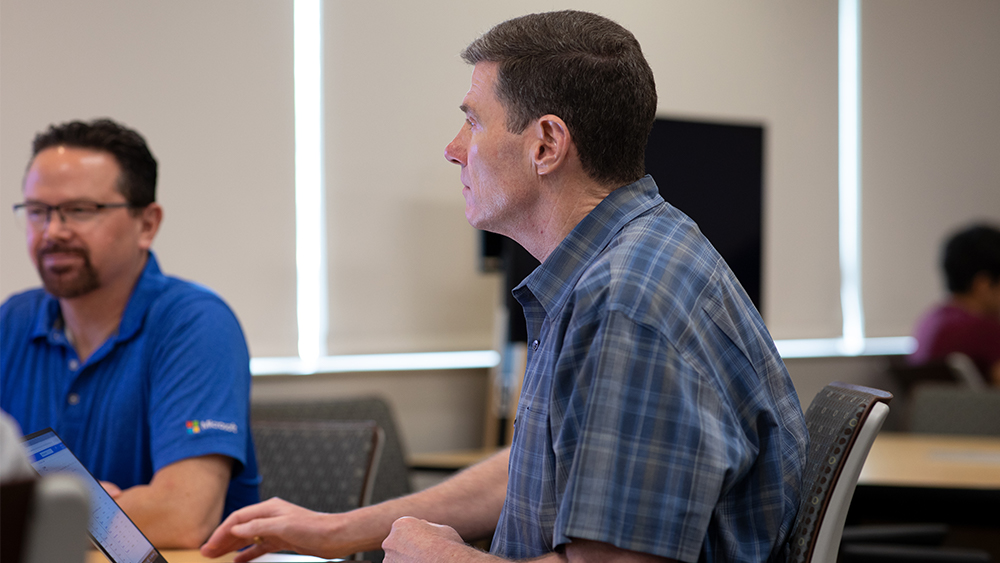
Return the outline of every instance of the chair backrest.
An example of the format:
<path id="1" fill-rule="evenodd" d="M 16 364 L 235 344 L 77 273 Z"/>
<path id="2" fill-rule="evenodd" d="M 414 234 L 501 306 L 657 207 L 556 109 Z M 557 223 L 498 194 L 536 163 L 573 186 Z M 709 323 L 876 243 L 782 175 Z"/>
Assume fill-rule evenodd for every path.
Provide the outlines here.
<path id="1" fill-rule="evenodd" d="M 972 389 L 987 389 L 986 377 L 981 373 L 976 365 L 968 355 L 958 352 L 953 352 L 946 357 L 945 362 L 951 369 L 961 383 Z"/>
<path id="2" fill-rule="evenodd" d="M 921 433 L 1000 436 L 1000 389 L 973 389 L 948 385 L 928 385 L 918 386 L 913 392 L 909 412 L 909 429 L 913 432 Z"/>
<path id="3" fill-rule="evenodd" d="M 312 510 L 324 512 L 341 512 L 363 506 L 369 503 L 384 434 L 373 421 L 307 421 L 291 422 L 269 421 L 252 421 L 251 425 L 262 479 L 260 490 L 262 500 L 275 496 Z"/>
<path id="4" fill-rule="evenodd" d="M 89 496 L 85 486 L 78 478 L 70 474 L 59 473 L 45 476 L 35 480 L 3 484 L 1 493 L 2 499 L 2 553 L 4 562 L 37 563 L 65 562 L 84 563 L 90 542 L 87 533 L 90 516 Z"/>
<path id="5" fill-rule="evenodd" d="M 304 421 L 343 420 L 373 420 L 384 431 L 385 437 L 384 446 L 378 468 L 371 498 L 373 504 L 408 494 L 412 491 L 405 450 L 399 434 L 392 410 L 387 402 L 379 397 L 368 396 L 364 397 L 268 403 L 254 402 L 251 407 L 251 421 Z"/>
<path id="6" fill-rule="evenodd" d="M 956 352 L 949 354 L 946 358 L 917 365 L 910 365 L 905 356 L 891 357 L 889 365 L 889 375 L 905 394 L 909 393 L 919 385 L 930 383 L 940 384 L 949 383 L 976 389 L 986 388 L 986 380 L 969 356 Z"/>
<path id="7" fill-rule="evenodd" d="M 886 417 L 891 394 L 880 390 L 838 382 L 828 385 L 814 398 L 805 415 L 810 442 L 802 483 L 800 508 L 790 541 L 791 561 L 795 563 L 835 563 L 846 516 L 863 463 Z"/>

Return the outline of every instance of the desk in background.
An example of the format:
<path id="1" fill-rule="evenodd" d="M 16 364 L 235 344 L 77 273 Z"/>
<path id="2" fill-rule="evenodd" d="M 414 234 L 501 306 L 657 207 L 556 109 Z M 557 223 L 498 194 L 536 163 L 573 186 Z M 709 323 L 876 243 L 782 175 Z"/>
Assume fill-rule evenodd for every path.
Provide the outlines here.
<path id="1" fill-rule="evenodd" d="M 936 522 L 950 524 L 957 539 L 956 544 L 983 548 L 1000 558 L 1000 441 L 1000 437 L 994 437 L 885 433 L 877 437 L 863 467 L 848 515 L 848 524 Z"/>
<path id="2" fill-rule="evenodd" d="M 1000 491 L 1000 437 L 991 437 L 888 433 L 883 433 L 877 437 L 863 467 L 859 480 L 859 486 L 888 486 L 993 491 Z"/>

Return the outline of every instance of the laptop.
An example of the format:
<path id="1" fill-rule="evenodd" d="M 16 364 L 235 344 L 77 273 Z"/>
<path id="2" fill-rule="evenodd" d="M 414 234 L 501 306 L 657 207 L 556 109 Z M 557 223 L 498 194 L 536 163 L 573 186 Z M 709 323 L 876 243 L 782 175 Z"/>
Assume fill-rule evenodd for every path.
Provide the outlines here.
<path id="1" fill-rule="evenodd" d="M 91 517 L 88 530 L 93 543 L 101 550 L 111 563 L 168 563 L 164 558 L 92 475 L 50 427 L 24 436 L 24 445 L 31 465 L 41 475 L 59 472 L 68 472 L 78 476 L 88 489 L 91 506 Z M 285 554 L 268 554 L 254 560 L 260 562 L 323 562 L 328 560 L 309 556 Z"/>

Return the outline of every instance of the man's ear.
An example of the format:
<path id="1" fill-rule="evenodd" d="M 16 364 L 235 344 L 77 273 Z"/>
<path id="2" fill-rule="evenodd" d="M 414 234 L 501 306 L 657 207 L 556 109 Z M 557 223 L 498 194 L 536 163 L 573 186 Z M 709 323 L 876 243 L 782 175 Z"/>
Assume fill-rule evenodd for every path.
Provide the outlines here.
<path id="1" fill-rule="evenodd" d="M 140 240 L 139 238 L 140 247 L 144 250 L 148 250 L 151 246 L 163 218 L 163 210 L 161 206 L 155 202 L 150 204 L 141 211 L 138 218 L 140 222 Z"/>
<path id="2" fill-rule="evenodd" d="M 566 123 L 560 118 L 554 115 L 544 115 L 536 120 L 533 125 L 537 137 L 532 147 L 531 157 L 536 170 L 539 175 L 550 174 L 563 166 L 569 156 L 572 139 Z"/>

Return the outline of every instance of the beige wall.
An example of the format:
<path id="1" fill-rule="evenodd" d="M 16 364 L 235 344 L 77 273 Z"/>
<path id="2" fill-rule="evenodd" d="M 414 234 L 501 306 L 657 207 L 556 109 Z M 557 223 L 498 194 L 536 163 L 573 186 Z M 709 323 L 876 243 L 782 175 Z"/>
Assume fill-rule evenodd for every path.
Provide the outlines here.
<path id="1" fill-rule="evenodd" d="M 489 377 L 486 369 L 404 372 L 376 372 L 297 376 L 255 377 L 251 400 L 262 403 L 289 401 L 320 400 L 324 398 L 355 397 L 376 395 L 385 399 L 393 409 L 403 444 L 411 454 L 445 450 L 474 449 L 482 446 L 487 415 L 486 410 Z"/>
<path id="2" fill-rule="evenodd" d="M 4 296 L 39 283 L 24 248 L 24 237 L 9 208 L 20 199 L 21 177 L 29 157 L 32 136 L 53 122 L 111 116 L 141 131 L 161 165 L 157 196 L 165 209 L 164 223 L 154 245 L 164 271 L 200 282 L 218 291 L 237 312 L 248 338 L 253 356 L 292 355 L 296 349 L 294 238 L 292 48 L 290 1 L 222 2 L 3 0 L 0 4 L 0 295 Z"/>
<path id="3" fill-rule="evenodd" d="M 1000 1 L 964 0 L 958 2 L 867 0 L 863 1 L 863 91 L 863 285 L 868 331 L 871 336 L 892 336 L 909 333 L 914 318 L 931 301 L 942 297 L 945 290 L 938 263 L 941 240 L 949 233 L 975 220 L 1000 225 Z"/>
<path id="4" fill-rule="evenodd" d="M 601 11 L 635 30 L 658 76 L 661 115 L 759 122 L 767 127 L 765 314 L 777 337 L 837 336 L 839 329 L 836 270 L 836 4 L 783 1 L 757 6 L 730 1 L 701 4 L 656 1 L 551 3 L 506 2 L 471 9 L 456 0 L 427 2 L 325 2 L 325 103 L 331 353 L 393 352 L 490 348 L 494 342 L 494 311 L 500 297 L 499 279 L 476 271 L 477 233 L 465 222 L 456 169 L 442 158 L 443 148 L 463 121 L 457 106 L 467 87 L 470 70 L 456 55 L 472 38 L 502 19 L 532 10 L 570 6 Z M 168 215 L 155 247 L 166 271 L 202 282 L 225 296 L 242 320 L 254 356 L 295 355 L 291 23 L 289 1 L 131 3 L 123 0 L 84 5 L 61 0 L 1 0 L 0 5 L 0 207 L 16 203 L 30 136 L 49 123 L 76 117 L 114 116 L 144 131 L 163 167 L 160 194 Z M 8 214 L 0 214 L 0 295 L 36 284 L 17 228 Z"/>
<path id="5" fill-rule="evenodd" d="M 476 234 L 465 222 L 457 169 L 443 159 L 443 148 L 463 122 L 457 107 L 468 86 L 470 68 L 457 57 L 460 50 L 480 33 L 501 20 L 535 10 L 570 6 L 598 11 L 620 21 L 637 35 L 658 79 L 660 115 L 731 120 L 764 124 L 767 128 L 765 314 L 777 337 L 838 336 L 840 328 L 836 234 L 836 3 L 777 2 L 759 6 L 735 2 L 547 2 L 516 1 L 479 5 L 472 11 L 462 2 L 450 0 L 427 3 L 385 2 L 327 2 L 325 15 L 327 174 L 329 192 L 331 351 L 342 353 L 490 347 L 493 307 L 499 298 L 497 281 L 475 272 Z"/>

